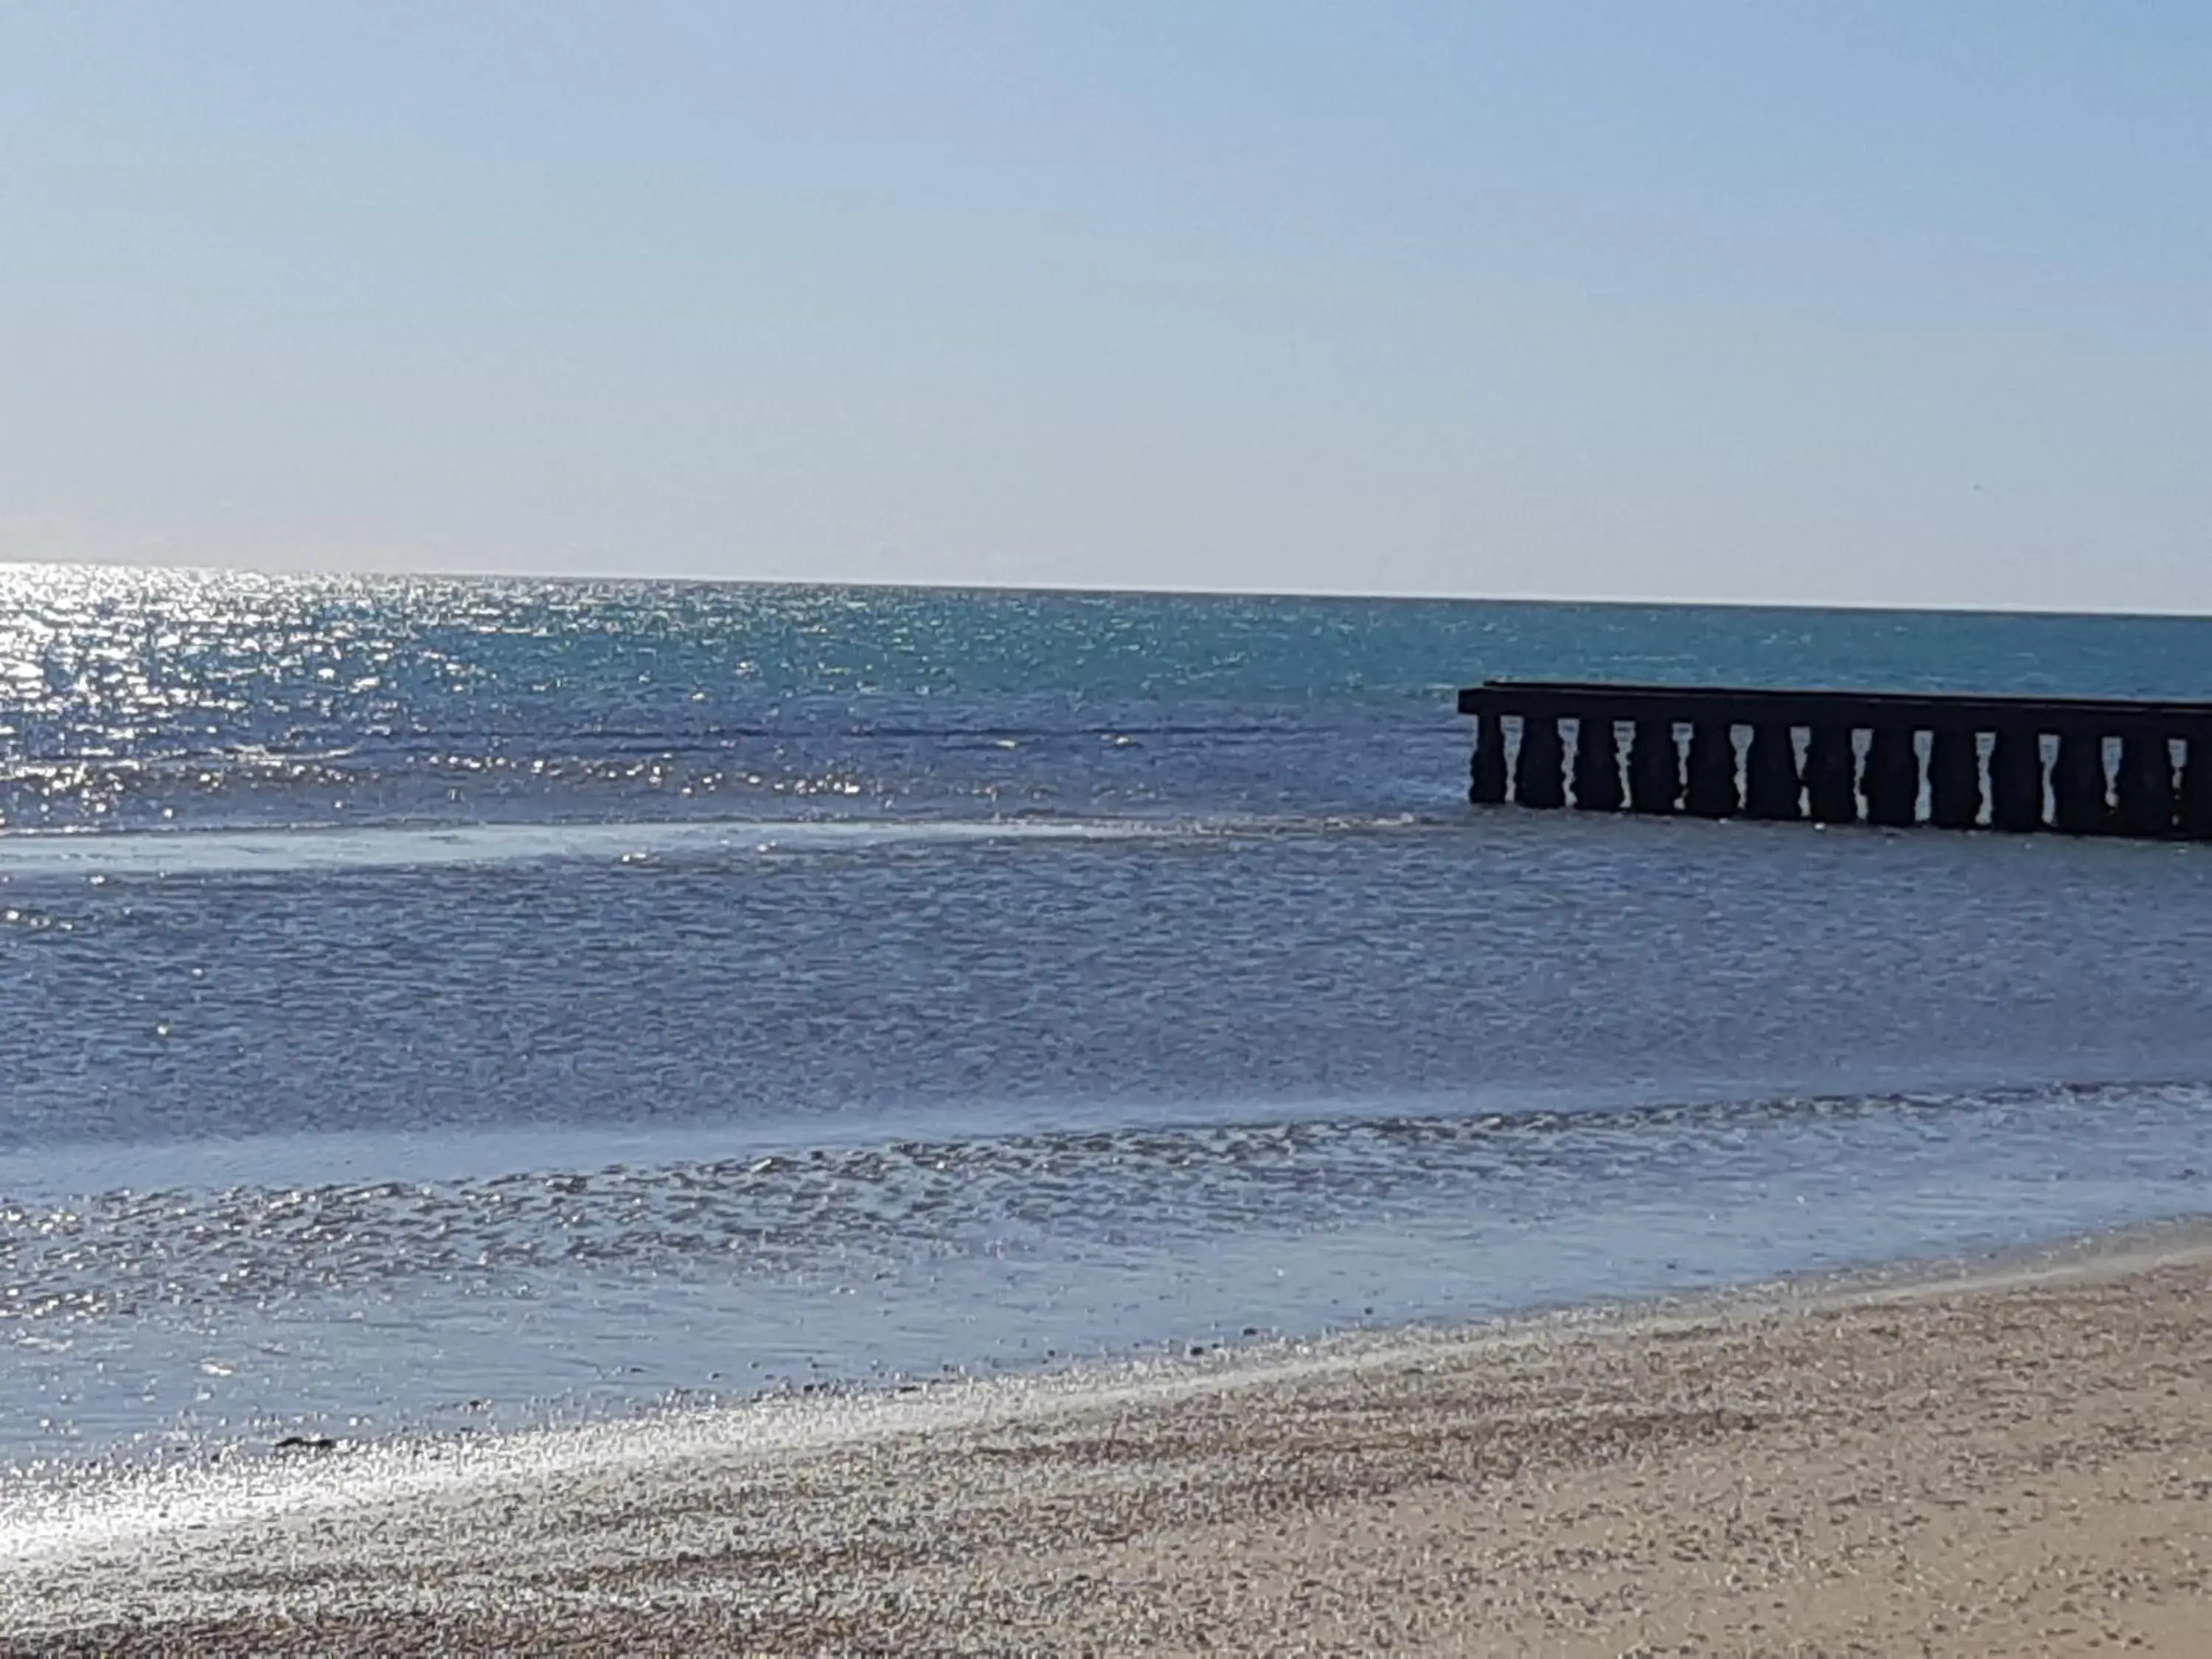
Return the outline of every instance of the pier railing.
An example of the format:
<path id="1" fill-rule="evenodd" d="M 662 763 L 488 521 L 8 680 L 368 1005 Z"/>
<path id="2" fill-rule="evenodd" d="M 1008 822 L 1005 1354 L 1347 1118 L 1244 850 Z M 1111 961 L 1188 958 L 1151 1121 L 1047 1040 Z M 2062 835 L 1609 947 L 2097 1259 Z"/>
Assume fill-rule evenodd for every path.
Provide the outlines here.
<path id="1" fill-rule="evenodd" d="M 1541 808 L 1876 824 L 2212 839 L 2212 703 L 2002 696 L 1741 690 L 1493 680 L 1460 692 L 1459 710 L 1477 722 L 1469 799 Z"/>

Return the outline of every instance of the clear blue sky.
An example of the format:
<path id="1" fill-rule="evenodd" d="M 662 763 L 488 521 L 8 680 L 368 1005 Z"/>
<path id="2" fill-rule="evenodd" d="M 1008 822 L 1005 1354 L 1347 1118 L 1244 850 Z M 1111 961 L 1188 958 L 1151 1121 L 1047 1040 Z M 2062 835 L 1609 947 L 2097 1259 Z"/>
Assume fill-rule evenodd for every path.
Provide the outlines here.
<path id="1" fill-rule="evenodd" d="M 0 8 L 0 556 L 280 565 L 2212 611 L 2212 5 L 2178 4 L 1198 4 L 868 5 L 19 3 Z"/>

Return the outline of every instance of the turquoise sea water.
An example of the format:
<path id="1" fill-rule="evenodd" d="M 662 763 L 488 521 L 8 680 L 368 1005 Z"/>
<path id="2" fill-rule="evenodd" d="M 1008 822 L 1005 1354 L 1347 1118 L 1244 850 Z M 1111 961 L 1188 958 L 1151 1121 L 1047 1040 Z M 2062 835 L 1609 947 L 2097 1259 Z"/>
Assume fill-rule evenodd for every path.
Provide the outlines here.
<path id="1" fill-rule="evenodd" d="M 126 1452 L 185 1455 L 294 1434 L 510 1425 L 714 1394 L 1495 1310 L 2043 1237 L 2202 1208 L 2212 1158 L 2211 848 L 1553 817 L 1469 808 L 1455 687 L 1491 675 L 2212 697 L 2212 623 L 2185 621 L 491 581 L 375 581 L 20 568 L 0 577 L 0 1456 L 19 1466 Z"/>

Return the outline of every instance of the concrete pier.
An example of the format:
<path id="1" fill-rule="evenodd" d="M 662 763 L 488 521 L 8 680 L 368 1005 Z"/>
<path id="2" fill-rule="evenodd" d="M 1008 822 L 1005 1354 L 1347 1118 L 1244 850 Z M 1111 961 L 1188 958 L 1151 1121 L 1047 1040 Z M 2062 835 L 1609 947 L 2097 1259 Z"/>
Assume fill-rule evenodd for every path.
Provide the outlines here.
<path id="1" fill-rule="evenodd" d="M 1469 797 L 1477 803 L 1668 815 L 1966 829 L 2212 840 L 2212 703 L 1751 690 L 1493 681 L 1460 692 L 1459 710 L 1476 720 Z M 1617 727 L 1632 727 L 1625 779 Z"/>

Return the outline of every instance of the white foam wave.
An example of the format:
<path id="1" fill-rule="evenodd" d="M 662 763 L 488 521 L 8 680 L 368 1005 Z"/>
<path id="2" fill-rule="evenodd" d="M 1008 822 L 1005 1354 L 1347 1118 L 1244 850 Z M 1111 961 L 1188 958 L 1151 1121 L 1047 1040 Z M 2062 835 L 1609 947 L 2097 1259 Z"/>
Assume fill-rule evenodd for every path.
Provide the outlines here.
<path id="1" fill-rule="evenodd" d="M 997 842 L 1123 840 L 1170 833 L 1164 826 L 1094 821 L 981 820 L 918 823 L 846 820 L 811 822 L 742 821 L 428 825 L 203 831 L 0 835 L 0 877 L 185 875 L 499 864 L 560 859 L 613 860 L 642 863 L 664 859 L 714 858 L 815 849 Z"/>

